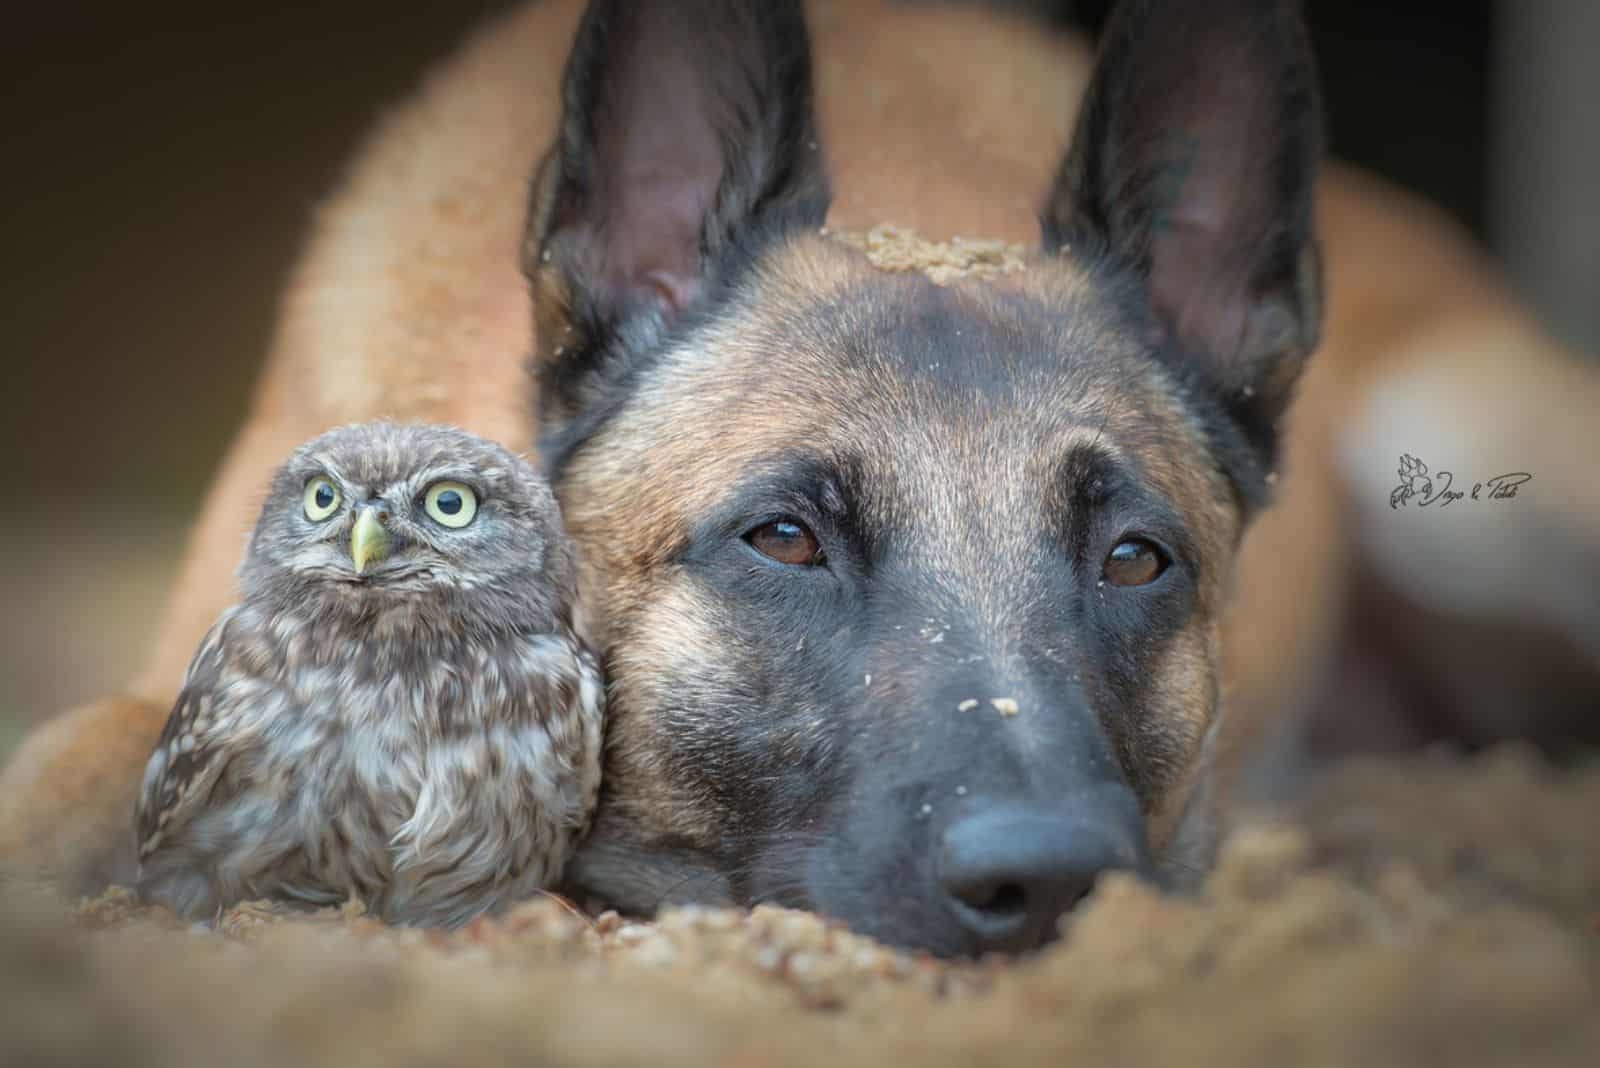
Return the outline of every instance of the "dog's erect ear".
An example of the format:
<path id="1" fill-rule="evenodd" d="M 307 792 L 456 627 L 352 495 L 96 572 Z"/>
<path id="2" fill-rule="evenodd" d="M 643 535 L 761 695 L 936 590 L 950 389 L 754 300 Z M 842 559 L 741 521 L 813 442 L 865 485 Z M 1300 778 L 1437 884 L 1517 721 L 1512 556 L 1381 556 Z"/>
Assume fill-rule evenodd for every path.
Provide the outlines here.
<path id="1" fill-rule="evenodd" d="M 627 354 L 692 309 L 733 262 L 789 228 L 821 226 L 828 208 L 828 187 L 813 110 L 809 43 L 801 4 L 795 0 L 593 0 L 580 24 L 564 75 L 560 133 L 535 182 L 523 261 L 533 282 L 542 406 L 547 419 L 569 418 Z"/>
<path id="2" fill-rule="evenodd" d="M 1105 28 L 1095 73 L 1080 112 L 1074 139 L 1042 214 L 1046 249 L 1113 257 L 1140 274 L 1162 342 L 1191 360 L 1258 446 L 1271 455 L 1276 423 L 1320 331 L 1320 274 L 1313 232 L 1314 181 L 1322 147 L 1315 67 L 1297 3 L 1287 0 L 1123 0 Z"/>

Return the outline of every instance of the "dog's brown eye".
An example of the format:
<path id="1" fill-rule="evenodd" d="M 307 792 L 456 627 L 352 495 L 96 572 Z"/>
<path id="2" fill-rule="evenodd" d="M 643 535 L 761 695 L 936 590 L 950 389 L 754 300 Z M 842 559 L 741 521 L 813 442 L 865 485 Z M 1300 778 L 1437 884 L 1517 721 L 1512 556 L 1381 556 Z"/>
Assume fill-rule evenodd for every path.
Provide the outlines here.
<path id="1" fill-rule="evenodd" d="M 820 546 L 815 536 L 805 525 L 791 519 L 781 519 L 756 528 L 747 535 L 748 542 L 762 554 L 782 563 L 797 565 L 816 565 L 822 563 Z"/>
<path id="2" fill-rule="evenodd" d="M 1104 578 L 1115 586 L 1135 586 L 1148 584 L 1156 579 L 1166 569 L 1167 561 L 1161 550 L 1150 542 L 1139 538 L 1129 538 L 1117 544 L 1106 559 L 1103 570 Z"/>

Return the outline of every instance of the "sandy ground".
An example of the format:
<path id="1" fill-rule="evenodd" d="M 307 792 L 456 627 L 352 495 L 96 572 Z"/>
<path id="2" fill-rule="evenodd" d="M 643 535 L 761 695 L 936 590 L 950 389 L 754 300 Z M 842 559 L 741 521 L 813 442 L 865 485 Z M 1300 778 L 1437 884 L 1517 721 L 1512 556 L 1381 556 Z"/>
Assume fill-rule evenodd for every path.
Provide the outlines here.
<path id="1" fill-rule="evenodd" d="M 13 880 L 0 932 L 0 1063 L 15 1064 L 446 1065 L 520 1057 L 544 1064 L 999 1064 L 1194 1065 L 1586 1065 L 1600 1064 L 1600 767 L 1558 772 L 1518 749 L 1465 760 L 1437 755 L 1398 763 L 1351 763 L 1317 784 L 1294 806 L 1246 817 L 1202 895 L 1167 899 L 1128 879 L 1105 880 L 1054 947 L 1025 961 L 950 965 L 896 953 L 801 912 L 679 910 L 649 924 L 586 916 L 549 897 L 451 934 L 383 928 L 356 907 L 290 920 L 247 906 L 226 915 L 215 931 L 188 929 L 116 892 L 74 908 L 46 905 Z"/>

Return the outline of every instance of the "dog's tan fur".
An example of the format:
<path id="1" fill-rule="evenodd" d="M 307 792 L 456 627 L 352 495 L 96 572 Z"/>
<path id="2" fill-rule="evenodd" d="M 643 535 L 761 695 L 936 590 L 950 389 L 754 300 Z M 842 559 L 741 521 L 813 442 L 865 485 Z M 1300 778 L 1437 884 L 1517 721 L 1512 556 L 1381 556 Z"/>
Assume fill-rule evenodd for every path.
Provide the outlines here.
<path id="1" fill-rule="evenodd" d="M 49 866 L 77 880 L 115 873 L 107 862 L 126 837 L 137 779 L 200 634 L 235 595 L 231 574 L 270 470 L 297 444 L 333 424 L 382 416 L 452 422 L 524 450 L 534 426 L 525 361 L 532 350 L 528 286 L 518 268 L 529 177 L 557 125 L 557 82 L 581 5 L 555 0 L 520 8 L 480 31 L 377 129 L 324 209 L 283 304 L 277 335 L 249 417 L 225 459 L 194 533 L 153 659 L 126 694 L 72 710 L 37 729 L 0 778 L 0 858 Z M 1566 435 L 1593 441 L 1586 414 L 1600 408 L 1600 378 L 1543 336 L 1468 242 L 1411 198 L 1336 166 L 1323 179 L 1319 218 L 1329 282 L 1325 339 L 1304 380 L 1293 418 L 1279 502 L 1248 533 L 1234 609 L 1224 632 L 1193 636 L 1197 646 L 1222 646 L 1237 750 L 1256 743 L 1263 720 L 1309 686 L 1339 625 L 1345 576 L 1361 543 L 1360 514 L 1349 504 L 1350 466 L 1392 462 L 1351 440 L 1373 397 L 1406 374 L 1464 375 L 1465 403 L 1497 410 L 1512 429 L 1458 464 L 1480 468 L 1520 467 L 1575 484 L 1567 505 L 1551 514 L 1594 544 L 1600 541 L 1600 490 L 1578 483 Z M 1083 43 L 977 7 L 817 1 L 811 5 L 819 111 L 835 193 L 829 226 L 861 229 L 889 220 L 938 239 L 958 235 L 1036 243 L 1038 205 L 1067 140 L 1091 55 Z M 783 291 L 816 294 L 843 283 L 839 254 L 800 243 L 782 261 Z M 600 599 L 657 598 L 651 612 L 692 614 L 701 608 L 637 584 L 638 565 L 617 560 Z M 592 528 L 608 513 L 604 501 L 566 500 L 568 521 L 581 540 L 633 554 L 650 550 Z M 637 495 L 636 455 L 595 459 L 583 485 Z M 1204 513 L 1191 471 L 1153 469 L 1169 494 Z M 639 510 L 666 517 L 697 492 L 679 480 L 672 500 L 641 502 Z M 1032 271 L 993 284 L 1071 286 L 1071 278 Z M 781 423 L 768 411 L 739 430 L 752 443 Z M 1397 403 L 1420 415 L 1431 411 L 1425 390 L 1408 386 Z M 696 454 L 696 480 L 708 494 L 723 474 Z M 1206 536 L 1222 543 L 1235 534 L 1236 517 L 1216 516 Z M 626 656 L 649 658 L 650 627 L 639 625 Z M 1175 689 L 1191 674 L 1180 665 L 1166 674 Z M 1202 649 L 1183 646 L 1169 656 L 1196 658 Z"/>
<path id="2" fill-rule="evenodd" d="M 915 305 L 932 284 L 915 275 L 886 290 L 868 285 L 876 271 L 864 255 L 821 237 L 801 237 L 769 257 L 725 329 L 665 357 L 637 387 L 652 403 L 623 413 L 607 430 L 605 447 L 583 450 L 562 482 L 563 519 L 584 553 L 585 601 L 594 607 L 599 642 L 611 650 L 611 777 L 627 783 L 605 818 L 639 832 L 711 846 L 725 829 L 660 766 L 670 726 L 633 710 L 665 706 L 670 664 L 710 673 L 721 660 L 703 644 L 726 640 L 731 630 L 715 602 L 661 565 L 680 548 L 691 525 L 762 459 L 807 446 L 837 455 L 872 455 L 885 447 L 878 435 L 897 409 L 923 411 L 911 385 L 867 353 L 848 370 L 794 325 L 839 295 L 862 316 Z M 1205 449 L 1201 428 L 1183 423 L 1181 406 L 1161 383 L 1131 376 L 1091 380 L 1068 399 L 1050 375 L 1017 387 L 1027 401 L 1012 408 L 983 405 L 981 418 L 926 419 L 897 444 L 897 475 L 914 481 L 927 513 L 906 519 L 920 529 L 944 528 L 948 545 L 932 545 L 934 568 L 942 574 L 959 574 L 974 557 L 992 561 L 990 573 L 962 584 L 962 602 L 1003 634 L 1014 624 L 1011 601 L 1022 577 L 1007 572 L 1008 546 L 1033 538 L 1039 488 L 1050 484 L 1049 465 L 1075 445 L 1093 443 L 1112 454 L 1150 438 L 1153 424 L 1185 444 L 1171 449 L 1139 448 L 1138 466 L 1187 519 L 1200 558 L 1226 561 L 1243 525 L 1221 474 L 1210 466 L 1178 462 Z M 1127 768 L 1164 761 L 1150 772 L 1162 791 L 1151 799 L 1153 847 L 1167 846 L 1194 785 L 1180 774 L 1194 764 L 1211 725 L 1209 679 L 1220 637 L 1215 627 L 1195 627 L 1175 639 L 1152 674 L 1162 680 L 1147 709 L 1152 724 L 1138 741 L 1111 728 Z M 970 323 L 1006 324 L 1005 294 L 1030 295 L 1047 307 L 1075 309 L 1073 328 L 1095 331 L 1094 348 L 1135 355 L 1129 340 L 1114 330 L 1078 267 L 1065 259 L 1035 257 L 1022 272 L 950 284 L 942 292 Z M 1203 621 L 1220 617 L 1226 600 L 1225 567 L 1205 572 L 1195 615 Z M 1016 456 L 994 443 L 990 426 L 1015 426 Z M 918 707 L 907 701 L 904 737 L 916 738 Z M 991 651 L 998 663 L 1015 656 L 1005 645 Z M 1077 404 L 1090 422 L 1064 417 Z M 981 481 L 992 496 L 968 492 Z M 714 422 L 695 416 L 715 410 Z"/>

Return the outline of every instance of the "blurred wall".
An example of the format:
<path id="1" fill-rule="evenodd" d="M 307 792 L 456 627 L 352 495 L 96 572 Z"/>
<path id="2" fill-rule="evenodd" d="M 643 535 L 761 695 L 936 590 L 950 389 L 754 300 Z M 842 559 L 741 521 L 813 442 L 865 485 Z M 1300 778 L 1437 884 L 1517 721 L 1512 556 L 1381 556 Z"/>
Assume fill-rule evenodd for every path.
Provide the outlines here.
<path id="1" fill-rule="evenodd" d="M 336 0 L 310 7 L 169 0 L 144 4 L 60 0 L 8 11 L 0 45 L 0 116 L 9 160 L 2 205 L 4 284 L 0 289 L 6 410 L 0 433 L 11 463 L 6 521 L 0 524 L 0 575 L 13 607 L 0 625 L 0 753 L 26 721 L 110 689 L 131 672 L 155 626 L 183 535 L 232 428 L 238 423 L 267 340 L 279 288 L 315 205 L 371 119 L 501 0 L 422 5 Z M 1472 229 L 1484 230 L 1491 0 L 1440 4 L 1381 4 L 1373 0 L 1310 0 L 1308 7 L 1328 89 L 1334 149 L 1430 194 Z M 1525 20 L 1593 15 L 1599 4 L 1530 4 Z M 1105 0 L 1067 1 L 1074 18 L 1093 23 Z M 1502 53 L 1501 84 L 1517 79 L 1525 49 Z M 1568 91 L 1553 81 L 1524 110 Z"/>
<path id="2" fill-rule="evenodd" d="M 496 4 L 485 2 L 416 5 L 340 0 L 316 6 L 57 1 L 8 7 L 0 40 L 0 124 L 8 158 L 0 218 L 5 285 L 0 289 L 6 412 L 0 435 L 9 464 L 6 520 L 0 523 L 0 580 L 13 608 L 0 621 L 0 754 L 28 719 L 109 690 L 131 674 L 159 617 L 181 539 L 245 402 L 264 352 L 280 286 L 315 205 L 370 120 Z"/>
<path id="3" fill-rule="evenodd" d="M 1600 354 L 1600 62 L 1600 4 L 1592 0 L 1500 0 L 1495 25 L 1494 86 L 1490 167 L 1492 239 L 1517 287 L 1559 336 L 1591 354 Z"/>

